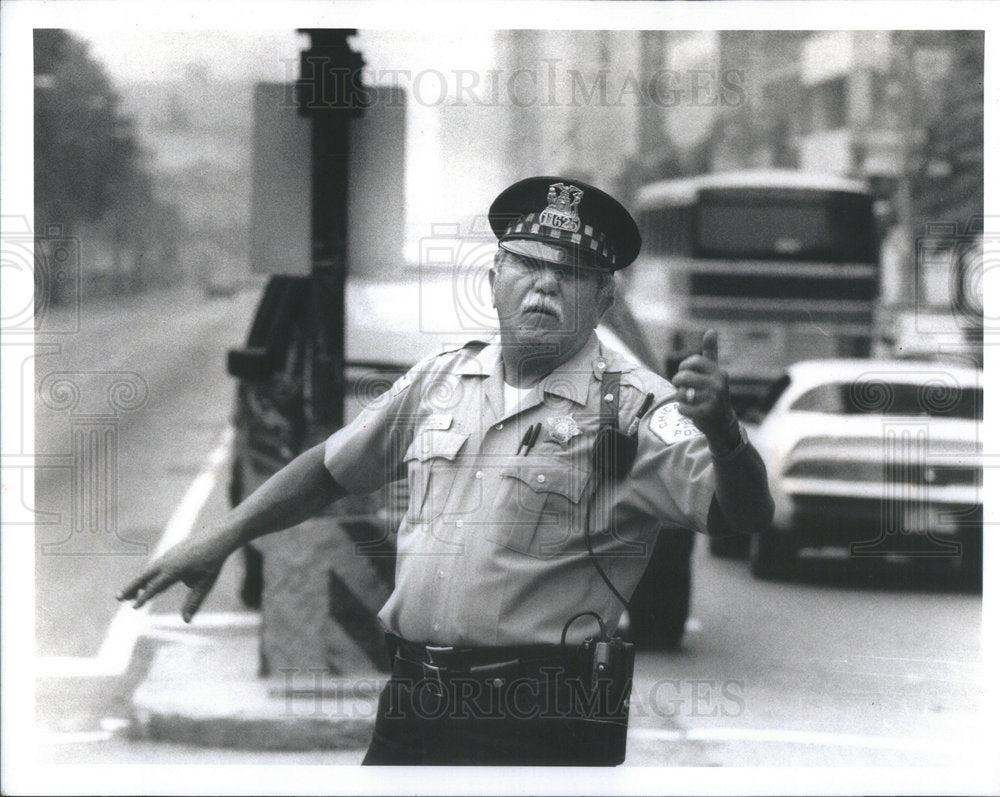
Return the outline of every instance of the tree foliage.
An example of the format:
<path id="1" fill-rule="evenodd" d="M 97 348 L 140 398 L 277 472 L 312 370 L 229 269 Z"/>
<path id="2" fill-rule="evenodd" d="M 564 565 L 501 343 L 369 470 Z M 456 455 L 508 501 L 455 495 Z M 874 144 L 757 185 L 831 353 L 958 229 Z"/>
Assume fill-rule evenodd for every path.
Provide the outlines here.
<path id="1" fill-rule="evenodd" d="M 81 221 L 95 222 L 123 199 L 123 188 L 130 189 L 130 182 L 142 184 L 143 176 L 137 165 L 138 150 L 131 132 L 131 125 L 120 111 L 120 99 L 100 65 L 89 57 L 86 45 L 63 30 L 35 30 L 35 164 L 36 224 L 43 221 L 63 224 L 71 228 Z"/>
<path id="2" fill-rule="evenodd" d="M 158 282 L 170 274 L 177 258 L 175 243 L 179 216 L 174 208 L 157 201 L 153 178 L 146 168 L 133 122 L 124 112 L 122 100 L 101 64 L 91 57 L 88 44 L 64 30 L 40 29 L 34 30 L 35 124 L 35 227 L 43 237 L 55 225 L 61 235 L 80 235 L 84 230 L 102 240 L 114 261 L 117 277 L 124 277 L 127 287 L 141 287 L 153 274 Z M 86 273 L 89 263 L 80 263 Z M 82 274 L 84 282 L 92 275 Z"/>

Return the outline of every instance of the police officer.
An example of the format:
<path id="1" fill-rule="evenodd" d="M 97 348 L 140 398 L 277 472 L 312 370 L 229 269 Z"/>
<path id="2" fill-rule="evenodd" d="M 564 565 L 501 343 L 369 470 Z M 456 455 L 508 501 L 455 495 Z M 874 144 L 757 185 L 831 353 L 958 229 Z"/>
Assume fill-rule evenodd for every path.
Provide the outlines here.
<path id="1" fill-rule="evenodd" d="M 683 361 L 672 383 L 620 355 L 597 339 L 594 329 L 613 301 L 615 272 L 633 262 L 642 243 L 635 222 L 620 203 L 596 187 L 564 177 L 534 177 L 513 184 L 490 207 L 490 224 L 500 243 L 489 276 L 500 336 L 426 358 L 324 443 L 302 454 L 212 526 L 164 554 L 118 594 L 139 606 L 179 580 L 191 588 L 181 612 L 186 621 L 197 611 L 228 554 L 259 536 L 296 525 L 346 494 L 368 493 L 397 478 L 408 478 L 410 503 L 398 532 L 395 588 L 379 615 L 389 641 L 394 673 L 383 694 L 366 763 L 616 764 L 624 760 L 631 651 L 612 636 L 625 602 L 644 572 L 659 526 L 668 523 L 708 533 L 752 533 L 769 524 L 773 510 L 763 465 L 731 408 L 726 375 L 717 364 L 717 334 L 705 332 L 701 352 Z"/>

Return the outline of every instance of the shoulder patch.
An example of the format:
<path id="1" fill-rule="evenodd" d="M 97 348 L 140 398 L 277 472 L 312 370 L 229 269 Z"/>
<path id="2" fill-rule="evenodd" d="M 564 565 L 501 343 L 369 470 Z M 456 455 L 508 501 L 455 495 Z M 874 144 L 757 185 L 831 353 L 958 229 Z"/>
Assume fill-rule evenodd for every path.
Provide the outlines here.
<path id="1" fill-rule="evenodd" d="M 649 421 L 650 429 L 667 445 L 702 434 L 695 425 L 691 419 L 681 414 L 678 402 L 670 402 L 659 407 L 651 416 Z"/>

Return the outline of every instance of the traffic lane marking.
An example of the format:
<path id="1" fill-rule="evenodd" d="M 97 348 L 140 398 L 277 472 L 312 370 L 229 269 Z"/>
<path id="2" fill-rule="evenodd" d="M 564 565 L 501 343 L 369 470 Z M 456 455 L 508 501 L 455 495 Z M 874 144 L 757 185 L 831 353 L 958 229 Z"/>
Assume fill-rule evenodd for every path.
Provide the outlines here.
<path id="1" fill-rule="evenodd" d="M 149 618 L 149 625 L 151 629 L 178 630 L 193 630 L 213 628 L 239 629 L 258 629 L 262 622 L 259 613 L 253 612 L 231 612 L 221 611 L 201 613 L 196 614 L 191 623 L 185 623 L 182 618 L 175 614 L 152 614 Z"/>
<path id="2" fill-rule="evenodd" d="M 36 743 L 44 745 L 81 744 L 90 744 L 108 741 L 115 735 L 113 731 L 103 730 L 91 731 L 53 732 L 39 732 L 36 736 Z"/>
<path id="3" fill-rule="evenodd" d="M 902 661 L 935 664 L 942 664 L 952 666 L 980 667 L 983 665 L 979 662 L 975 662 L 945 659 L 938 659 L 919 657 L 905 657 L 883 656 L 856 654 L 853 658 L 893 661 Z"/>
<path id="4" fill-rule="evenodd" d="M 921 739 L 812 731 L 798 731 L 778 729 L 730 728 L 696 728 L 681 730 L 654 728 L 636 728 L 628 730 L 629 739 L 678 742 L 694 741 L 705 742 L 761 742 L 888 750 L 906 752 L 918 752 L 975 751 L 975 744 L 925 738 Z"/>
<path id="5" fill-rule="evenodd" d="M 36 658 L 36 674 L 43 677 L 114 677 L 124 675 L 129 665 L 136 643 L 150 625 L 150 603 L 136 609 L 123 602 L 119 607 L 109 626 L 97 655 L 93 657 L 45 656 Z M 234 435 L 232 426 L 226 428 L 219 442 L 209 455 L 200 471 L 191 484 L 169 520 L 150 558 L 154 559 L 190 535 L 200 511 L 215 487 L 218 467 L 227 460 Z"/>
<path id="6" fill-rule="evenodd" d="M 830 669 L 828 673 L 835 674 L 858 675 L 878 677 L 902 678 L 912 682 L 934 681 L 945 683 L 967 685 L 982 685 L 982 679 L 970 678 L 944 678 L 915 673 L 903 672 L 898 673 L 888 672 L 856 670 Z"/>

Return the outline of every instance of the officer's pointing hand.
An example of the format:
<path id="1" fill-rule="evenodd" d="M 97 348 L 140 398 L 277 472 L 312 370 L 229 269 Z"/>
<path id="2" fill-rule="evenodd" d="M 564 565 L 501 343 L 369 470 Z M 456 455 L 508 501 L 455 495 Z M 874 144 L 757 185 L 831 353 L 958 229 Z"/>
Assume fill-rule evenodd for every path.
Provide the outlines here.
<path id="1" fill-rule="evenodd" d="M 207 541 L 186 541 L 170 549 L 147 566 L 142 574 L 128 584 L 116 596 L 119 601 L 134 600 L 133 607 L 137 609 L 154 597 L 178 582 L 182 582 L 190 589 L 181 611 L 184 621 L 189 622 L 213 586 L 228 552 L 218 550 L 218 546 Z"/>
<path id="2" fill-rule="evenodd" d="M 672 381 L 678 392 L 679 412 L 690 418 L 698 429 L 704 433 L 713 447 L 722 450 L 727 448 L 731 442 L 729 438 L 736 417 L 730 401 L 727 372 L 718 366 L 718 334 L 713 328 L 704 333 L 700 353 L 688 357 L 682 361 Z"/>

